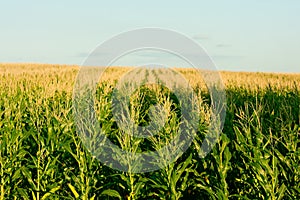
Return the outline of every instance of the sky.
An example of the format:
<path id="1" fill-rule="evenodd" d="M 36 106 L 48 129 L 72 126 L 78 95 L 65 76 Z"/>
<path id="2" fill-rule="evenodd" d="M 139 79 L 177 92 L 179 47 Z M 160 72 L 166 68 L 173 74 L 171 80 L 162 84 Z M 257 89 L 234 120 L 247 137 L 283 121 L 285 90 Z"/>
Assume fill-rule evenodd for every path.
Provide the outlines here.
<path id="1" fill-rule="evenodd" d="M 203 47 L 214 62 L 219 70 L 243 71 L 280 72 L 300 72 L 300 0 L 214 0 L 206 1 L 196 0 L 184 1 L 168 0 L 160 1 L 156 0 L 146 1 L 137 0 L 123 1 L 112 0 L 108 1 L 91 0 L 87 1 L 66 0 L 62 1 L 45 1 L 29 0 L 25 1 L 3 0 L 0 4 L 0 62 L 18 62 L 66 64 L 72 64 L 81 65 L 92 51 L 103 42 L 120 33 L 134 29 L 146 27 L 154 27 L 173 30 L 189 37 Z M 182 65 L 180 62 L 163 53 L 151 52 L 140 52 L 140 54 L 134 54 L 116 61 L 115 65 L 133 65 L 140 62 L 155 62 L 159 63 L 163 60 L 173 60 L 173 65 Z"/>

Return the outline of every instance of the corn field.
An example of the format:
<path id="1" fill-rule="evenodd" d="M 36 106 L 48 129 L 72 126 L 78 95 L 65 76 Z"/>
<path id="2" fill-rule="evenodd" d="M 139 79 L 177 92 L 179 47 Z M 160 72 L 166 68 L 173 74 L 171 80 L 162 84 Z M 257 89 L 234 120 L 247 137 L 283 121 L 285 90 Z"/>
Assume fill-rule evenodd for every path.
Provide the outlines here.
<path id="1" fill-rule="evenodd" d="M 203 83 L 192 69 L 176 69 L 191 83 L 199 102 L 199 111 L 201 117 L 197 130 L 197 134 L 191 145 L 178 159 L 159 170 L 143 173 L 135 173 L 118 171 L 103 164 L 86 149 L 77 133 L 72 112 L 72 97 L 74 84 L 79 67 L 75 66 L 32 64 L 0 64 L 0 118 L 0 199 L 33 199 L 37 200 L 52 199 L 166 199 L 174 200 L 183 199 L 300 199 L 300 74 L 278 74 L 235 72 L 219 72 L 226 87 L 227 106 L 225 123 L 222 134 L 211 152 L 204 158 L 199 157 L 198 152 L 207 131 L 210 115 L 210 97 Z M 149 106 L 160 101 L 168 111 L 165 125 L 159 136 L 148 138 L 135 138 L 122 132 L 116 124 L 112 115 L 111 97 L 116 81 L 131 68 L 121 68 L 113 67 L 108 69 L 98 86 L 95 102 L 96 117 L 111 141 L 122 149 L 140 152 L 160 149 L 175 137 L 178 126 L 178 114 L 179 106 L 171 92 L 165 88 L 154 86 L 144 86 L 131 96 L 130 108 L 135 122 L 142 125 L 149 123 Z"/>

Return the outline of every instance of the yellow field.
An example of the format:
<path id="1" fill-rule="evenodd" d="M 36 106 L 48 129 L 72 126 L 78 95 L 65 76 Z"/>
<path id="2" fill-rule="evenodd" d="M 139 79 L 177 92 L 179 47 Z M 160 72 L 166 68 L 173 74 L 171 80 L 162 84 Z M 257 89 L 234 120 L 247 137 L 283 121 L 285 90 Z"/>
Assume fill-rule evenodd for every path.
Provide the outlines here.
<path id="1" fill-rule="evenodd" d="M 75 79 L 80 66 L 43 64 L 14 64 L 10 63 L 6 64 L 0 64 L 0 74 L 2 78 L 1 85 L 2 89 L 8 87 L 12 89 L 21 81 L 25 79 L 31 84 L 39 84 L 44 87 L 51 94 L 56 90 L 64 90 L 70 92 L 72 91 Z M 238 72 L 220 71 L 220 75 L 223 82 L 227 87 L 233 86 L 238 87 L 244 87 L 255 90 L 264 88 L 270 86 L 277 88 L 290 88 L 300 83 L 300 73 L 295 74 L 281 73 L 244 72 Z M 187 79 L 192 86 L 200 85 L 203 87 L 204 83 L 202 79 L 198 78 L 202 76 L 198 72 L 197 74 L 195 69 L 183 68 L 174 68 L 177 70 Z M 102 80 L 111 81 L 117 80 L 129 70 L 133 69 L 133 67 L 109 67 Z"/>

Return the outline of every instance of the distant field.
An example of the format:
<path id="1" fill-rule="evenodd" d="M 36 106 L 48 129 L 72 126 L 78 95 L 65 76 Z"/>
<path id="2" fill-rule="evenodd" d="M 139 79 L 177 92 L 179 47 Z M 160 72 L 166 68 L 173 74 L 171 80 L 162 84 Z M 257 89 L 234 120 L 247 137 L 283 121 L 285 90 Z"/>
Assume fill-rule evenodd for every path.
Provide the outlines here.
<path id="1" fill-rule="evenodd" d="M 56 84 L 65 84 L 69 83 L 68 87 L 61 87 L 61 85 L 55 85 L 54 81 L 45 82 L 44 86 L 51 87 L 58 87 L 54 89 L 72 90 L 75 79 L 79 69 L 79 66 L 62 65 L 38 64 L 9 64 L 0 64 L 0 74 L 3 76 L 12 75 L 16 79 L 20 79 L 25 78 L 31 82 L 37 81 L 40 79 L 47 80 L 44 78 L 51 79 L 49 80 L 56 79 L 58 75 L 60 79 L 56 81 Z M 299 85 L 300 81 L 300 73 L 295 74 L 283 73 L 272 73 L 250 72 L 235 72 L 221 71 L 220 74 L 224 84 L 228 87 L 234 86 L 235 87 L 246 87 L 251 90 L 253 89 L 264 88 L 270 86 L 278 88 L 290 88 Z M 192 86 L 201 85 L 201 87 L 205 87 L 203 81 L 199 79 L 199 74 L 196 74 L 196 69 L 182 68 L 174 68 L 181 73 L 190 81 Z M 103 78 L 105 80 L 111 81 L 119 79 L 124 73 L 134 68 L 132 67 L 110 67 L 105 74 Z"/>
<path id="2" fill-rule="evenodd" d="M 194 69 L 176 68 L 189 82 L 197 94 L 200 105 L 199 111 L 202 117 L 200 121 L 197 136 L 187 151 L 175 162 L 160 170 L 141 174 L 117 171 L 102 164 L 86 150 L 77 134 L 72 113 L 72 93 L 79 66 L 35 64 L 4 64 L 0 65 L 0 175 L 0 199 L 131 199 L 282 199 L 300 199 L 300 74 L 229 72 L 219 72 L 226 88 L 227 104 L 226 118 L 222 136 L 212 151 L 204 158 L 199 158 L 198 151 L 209 125 L 210 114 L 209 95 L 203 82 Z M 159 137 L 143 138 L 128 137 L 117 127 L 112 115 L 110 98 L 117 79 L 132 68 L 113 67 L 108 69 L 98 86 L 95 107 L 99 122 L 105 129 L 109 138 L 122 149 L 130 149 L 133 143 L 135 152 L 151 150 L 164 146 L 176 135 L 179 119 L 177 112 L 180 106 L 174 99 L 162 97 L 171 96 L 169 91 L 158 88 L 146 86 L 137 92 L 130 103 L 134 119 L 137 124 L 148 124 L 148 107 L 155 102 L 163 102 L 164 106 L 171 105 L 173 109 L 169 108 L 168 119 Z M 154 73 L 160 73 L 159 69 Z"/>

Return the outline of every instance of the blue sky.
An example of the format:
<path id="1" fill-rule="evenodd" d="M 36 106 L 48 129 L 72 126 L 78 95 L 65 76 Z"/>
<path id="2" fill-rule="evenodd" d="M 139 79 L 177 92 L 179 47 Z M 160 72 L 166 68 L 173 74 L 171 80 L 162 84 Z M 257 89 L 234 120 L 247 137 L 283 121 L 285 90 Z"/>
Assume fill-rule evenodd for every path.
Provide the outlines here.
<path id="1" fill-rule="evenodd" d="M 204 48 L 212 58 L 220 70 L 245 71 L 293 72 L 300 72 L 300 0 L 250 0 L 197 1 L 159 1 L 155 0 L 147 1 L 139 1 L 135 0 L 127 1 L 73 1 L 68 0 L 60 1 L 35 1 L 31 0 L 23 1 L 10 0 L 0 2 L 0 62 L 31 62 L 69 64 L 81 64 L 89 53 L 102 42 L 119 33 L 137 28 L 148 27 L 157 27 L 170 29 L 184 34 L 192 38 Z M 130 63 L 130 60 L 139 56 L 131 56 L 124 64 Z M 151 60 L 155 60 L 157 54 L 153 54 Z M 122 64 L 121 60 L 116 64 Z M 157 58 L 162 59 L 163 55 Z"/>

